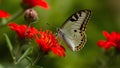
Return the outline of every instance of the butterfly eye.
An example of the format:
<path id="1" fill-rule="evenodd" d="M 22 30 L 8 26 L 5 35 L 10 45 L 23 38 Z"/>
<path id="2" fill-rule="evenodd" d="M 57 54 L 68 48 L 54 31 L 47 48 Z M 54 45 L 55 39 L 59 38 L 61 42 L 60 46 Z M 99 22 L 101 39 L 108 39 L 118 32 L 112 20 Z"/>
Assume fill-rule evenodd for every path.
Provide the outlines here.
<path id="1" fill-rule="evenodd" d="M 57 31 L 59 31 L 59 28 L 57 28 Z"/>
<path id="2" fill-rule="evenodd" d="M 77 32 L 77 30 L 74 30 L 74 32 Z"/>

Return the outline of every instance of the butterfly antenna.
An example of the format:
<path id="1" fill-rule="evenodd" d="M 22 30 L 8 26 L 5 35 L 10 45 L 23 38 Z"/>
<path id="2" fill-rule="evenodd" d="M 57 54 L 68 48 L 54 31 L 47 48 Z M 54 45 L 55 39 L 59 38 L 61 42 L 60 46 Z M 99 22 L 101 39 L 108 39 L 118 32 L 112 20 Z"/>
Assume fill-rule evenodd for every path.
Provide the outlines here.
<path id="1" fill-rule="evenodd" d="M 55 29 L 58 28 L 48 23 L 46 23 L 47 25 L 52 27 L 53 28 Z"/>

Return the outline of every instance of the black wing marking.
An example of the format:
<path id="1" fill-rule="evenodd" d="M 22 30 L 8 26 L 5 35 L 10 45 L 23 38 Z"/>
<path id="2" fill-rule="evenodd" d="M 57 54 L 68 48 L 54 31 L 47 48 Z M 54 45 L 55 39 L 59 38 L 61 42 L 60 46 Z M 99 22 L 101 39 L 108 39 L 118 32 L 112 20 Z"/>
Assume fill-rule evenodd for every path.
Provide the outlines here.
<path id="1" fill-rule="evenodd" d="M 87 13 L 87 15 L 83 22 L 81 26 L 80 25 L 81 29 L 80 27 L 81 30 L 84 25 L 83 24 L 87 24 L 88 21 L 91 15 L 91 10 L 81 10 L 73 14 L 65 21 L 61 27 L 61 28 L 64 27 L 65 24 L 69 21 L 74 22 L 72 23 L 76 23 L 73 21 L 78 21 L 79 17 L 81 17 L 81 13 L 83 12 Z M 86 27 L 86 26 L 85 25 L 85 27 Z"/>

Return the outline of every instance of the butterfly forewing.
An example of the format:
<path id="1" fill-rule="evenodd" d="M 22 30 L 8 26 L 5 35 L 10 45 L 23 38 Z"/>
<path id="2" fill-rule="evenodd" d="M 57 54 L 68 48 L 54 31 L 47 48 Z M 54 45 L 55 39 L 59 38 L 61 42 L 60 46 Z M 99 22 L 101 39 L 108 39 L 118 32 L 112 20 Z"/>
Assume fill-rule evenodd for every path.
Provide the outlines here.
<path id="1" fill-rule="evenodd" d="M 79 50 L 84 47 L 84 46 L 86 42 L 86 33 L 85 35 L 86 26 L 90 17 L 91 13 L 91 11 L 89 10 L 83 10 L 79 11 L 74 14 L 67 19 L 67 21 L 65 21 L 65 22 L 60 30 L 61 34 L 60 34 L 62 38 L 67 44 L 71 49 L 71 50 L 75 51 Z M 59 31 L 58 32 L 59 34 Z"/>

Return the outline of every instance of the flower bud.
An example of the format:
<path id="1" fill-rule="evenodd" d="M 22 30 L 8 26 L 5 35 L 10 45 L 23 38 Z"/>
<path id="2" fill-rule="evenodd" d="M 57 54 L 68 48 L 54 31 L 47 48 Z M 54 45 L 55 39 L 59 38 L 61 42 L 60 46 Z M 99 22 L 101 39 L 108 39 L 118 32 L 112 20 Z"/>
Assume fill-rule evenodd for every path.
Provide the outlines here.
<path id="1" fill-rule="evenodd" d="M 26 10 L 24 14 L 24 17 L 26 21 L 30 23 L 35 22 L 38 18 L 38 17 L 37 13 L 34 9 L 30 8 Z"/>

